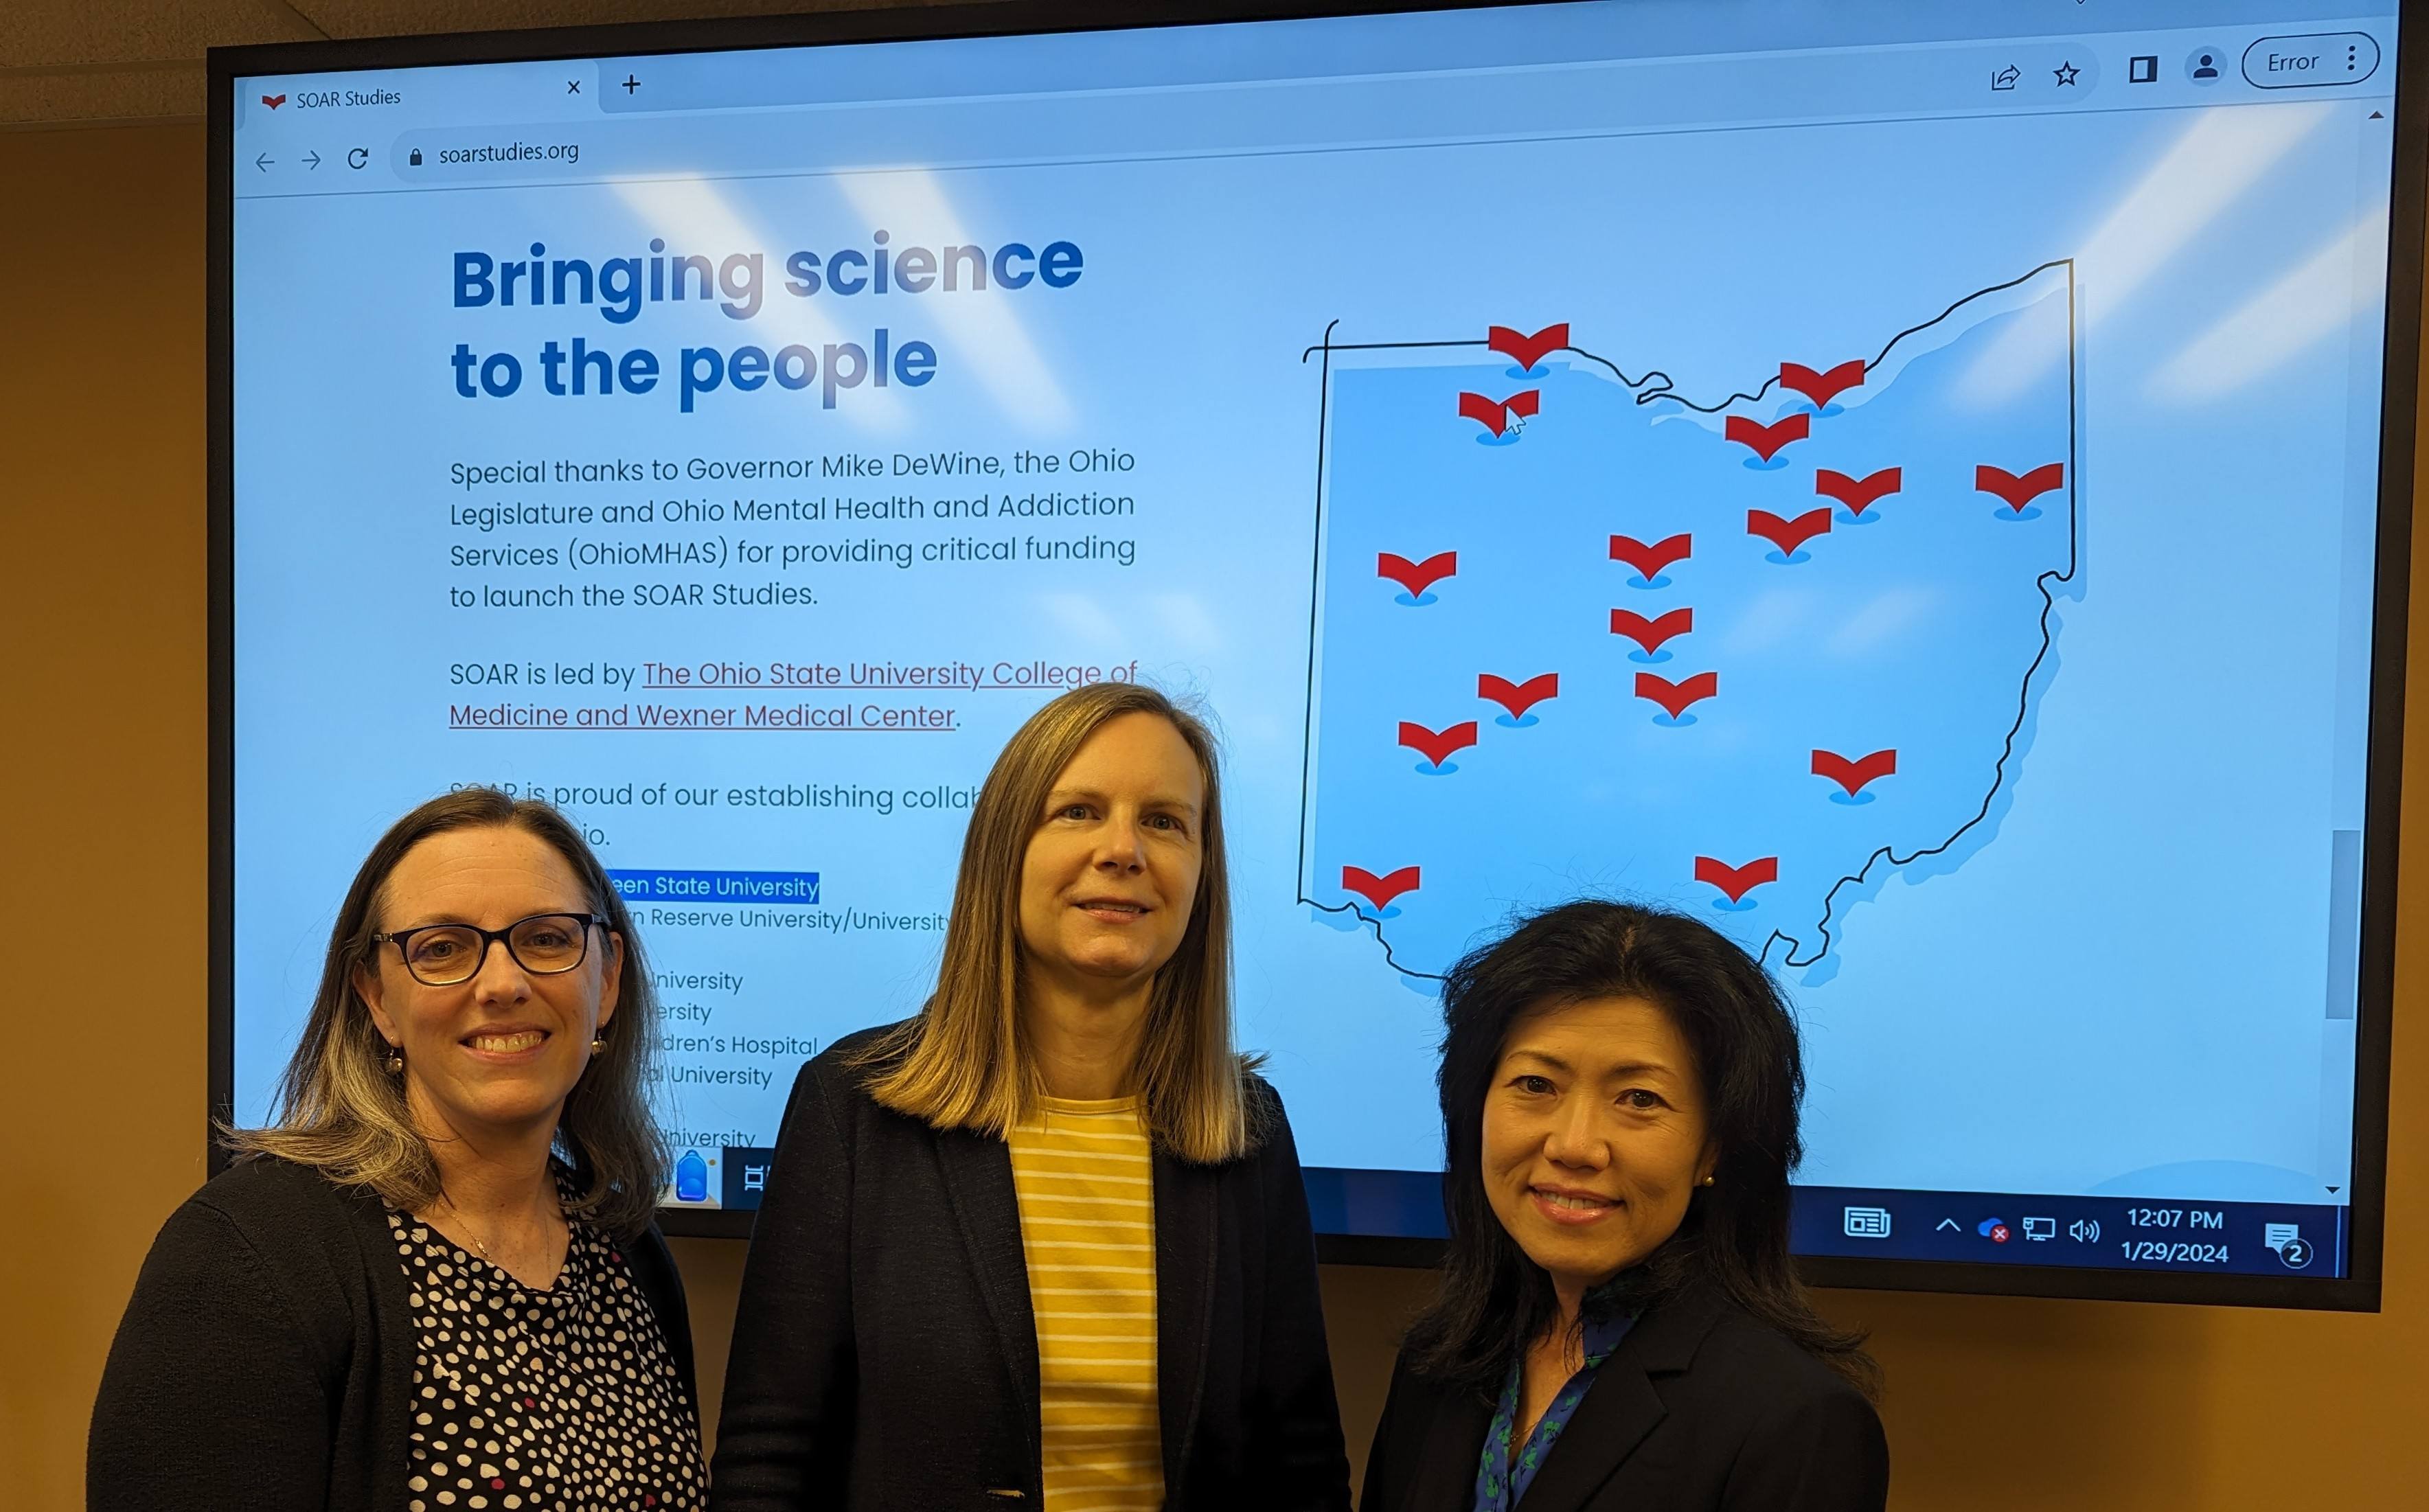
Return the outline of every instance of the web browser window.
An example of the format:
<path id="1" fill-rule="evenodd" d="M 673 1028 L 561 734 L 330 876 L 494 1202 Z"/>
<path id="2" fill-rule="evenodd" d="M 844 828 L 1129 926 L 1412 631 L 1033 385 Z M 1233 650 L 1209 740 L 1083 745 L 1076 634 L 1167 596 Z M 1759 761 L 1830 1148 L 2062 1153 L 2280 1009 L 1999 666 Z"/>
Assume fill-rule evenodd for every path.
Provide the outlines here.
<path id="1" fill-rule="evenodd" d="M 916 1013 L 934 978 L 964 824 L 997 749 L 1043 699 L 1078 683 L 1136 680 L 1202 698 L 1223 735 L 1240 1043 L 1267 1053 L 1328 1233 L 1439 1235 L 1438 988 L 1450 965 L 1525 910 L 1583 894 L 1644 900 L 1702 918 L 1761 959 L 1801 1017 L 1809 1080 L 1796 1242 L 1809 1255 L 2317 1278 L 2347 1274 L 2365 854 L 2371 682 L 2397 14 L 2299 4 L 1612 4 L 239 77 L 232 129 L 235 1113 L 257 1121 L 304 1018 L 338 898 L 379 830 L 432 793 L 479 781 L 550 799 L 581 824 L 632 908 L 663 1012 L 657 1094 L 680 1153 L 670 1204 L 754 1207 L 798 1065 L 845 1033 Z"/>

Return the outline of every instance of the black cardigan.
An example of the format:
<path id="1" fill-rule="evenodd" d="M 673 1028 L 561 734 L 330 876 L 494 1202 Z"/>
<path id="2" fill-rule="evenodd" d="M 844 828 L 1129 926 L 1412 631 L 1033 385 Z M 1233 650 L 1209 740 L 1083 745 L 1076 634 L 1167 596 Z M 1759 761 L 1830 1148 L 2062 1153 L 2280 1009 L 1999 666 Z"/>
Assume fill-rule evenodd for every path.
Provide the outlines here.
<path id="1" fill-rule="evenodd" d="M 1861 1393 L 1798 1346 L 1707 1289 L 1698 1288 L 1648 1311 L 1605 1364 L 1527 1491 L 1523 1512 L 1882 1512 L 1889 1485 L 1888 1447 L 1876 1414 Z M 1492 1405 L 1475 1392 L 1419 1378 L 1402 1361 L 1396 1366 L 1367 1464 L 1360 1512 L 1469 1512 Z"/>
<path id="2" fill-rule="evenodd" d="M 1008 1147 L 999 1138 L 942 1131 L 878 1106 L 848 1061 L 870 1035 L 841 1041 L 803 1068 L 791 1095 L 742 1282 L 715 1459 L 711 1505 L 719 1512 L 1040 1507 L 1042 1501 L 1037 1346 Z M 1322 1324 L 1311 1224 L 1295 1147 L 1278 1096 L 1259 1079 L 1252 1092 L 1265 1133 L 1255 1154 L 1216 1167 L 1189 1164 L 1158 1150 L 1153 1158 L 1158 1301 L 1158 1383 L 1166 1512 L 1347 1512 L 1347 1470 Z"/>
<path id="3" fill-rule="evenodd" d="M 88 1445 L 87 1509 L 96 1512 L 397 1512 L 407 1505 L 408 1431 L 417 1336 L 404 1271 L 379 1199 L 365 1190 L 339 1187 L 313 1170 L 272 1158 L 240 1160 L 171 1214 L 148 1255 L 106 1363 Z M 691 1339 L 680 1276 L 655 1227 L 619 1247 L 667 1342 L 697 1411 Z"/>

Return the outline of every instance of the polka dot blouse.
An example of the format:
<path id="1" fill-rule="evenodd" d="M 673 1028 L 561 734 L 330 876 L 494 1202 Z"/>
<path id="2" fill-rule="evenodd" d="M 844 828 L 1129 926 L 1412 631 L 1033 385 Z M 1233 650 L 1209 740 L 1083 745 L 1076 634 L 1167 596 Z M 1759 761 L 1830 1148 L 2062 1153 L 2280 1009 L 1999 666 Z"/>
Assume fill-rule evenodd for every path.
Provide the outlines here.
<path id="1" fill-rule="evenodd" d="M 693 1414 L 669 1351 L 617 1246 L 578 1221 L 572 1224 L 564 1269 L 549 1290 L 532 1290 L 421 1222 L 391 1210 L 388 1217 L 406 1279 L 418 1335 L 407 1486 L 411 1512 L 598 1512 L 702 1507 L 707 1485 Z"/>

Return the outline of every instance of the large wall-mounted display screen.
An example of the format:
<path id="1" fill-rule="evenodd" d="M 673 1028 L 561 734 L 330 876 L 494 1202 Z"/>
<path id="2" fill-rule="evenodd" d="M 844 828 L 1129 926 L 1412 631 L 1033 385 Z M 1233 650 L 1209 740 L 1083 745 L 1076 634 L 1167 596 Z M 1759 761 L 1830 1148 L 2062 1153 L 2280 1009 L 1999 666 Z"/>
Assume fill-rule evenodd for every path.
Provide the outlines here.
<path id="1" fill-rule="evenodd" d="M 1439 976 L 1517 909 L 1591 892 L 1691 910 L 1761 957 L 1800 1011 L 1810 1061 L 1796 1245 L 1873 1282 L 2301 1302 L 2374 1286 L 2387 1001 L 2401 501 L 2382 509 L 2382 461 L 2411 447 L 2406 266 L 2396 7 L 2293 0 L 1971 6 L 1664 0 L 1071 30 L 1051 11 L 982 7 L 943 37 L 653 31 L 241 54 L 221 62 L 223 1088 L 238 1121 L 266 1116 L 348 878 L 389 820 L 451 784 L 493 783 L 555 802 L 590 836 L 636 914 L 665 1006 L 661 1108 L 679 1149 L 671 1207 L 752 1207 L 797 1065 L 841 1034 L 916 1012 L 934 976 L 967 812 L 998 747 L 1041 699 L 1082 682 L 1137 679 L 1203 698 L 1226 739 L 1240 1032 L 1288 1102 L 1321 1229 L 1378 1239 L 1437 1235 Z"/>

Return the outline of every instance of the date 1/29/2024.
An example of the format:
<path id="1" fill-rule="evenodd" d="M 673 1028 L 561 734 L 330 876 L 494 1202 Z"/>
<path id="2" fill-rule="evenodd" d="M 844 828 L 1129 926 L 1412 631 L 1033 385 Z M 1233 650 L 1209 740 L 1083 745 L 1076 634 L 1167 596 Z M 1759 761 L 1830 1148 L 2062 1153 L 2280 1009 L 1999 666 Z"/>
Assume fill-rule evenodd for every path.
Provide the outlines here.
<path id="1" fill-rule="evenodd" d="M 2222 1238 L 2214 1241 L 2191 1238 L 2133 1238 L 2121 1241 L 2121 1252 L 2128 1263 L 2188 1264 L 2229 1264 L 2228 1247 Z M 2196 1208 L 2129 1207 L 2124 1215 L 2128 1226 L 2139 1229 L 2222 1234 L 2227 1223 L 2224 1211 Z"/>

